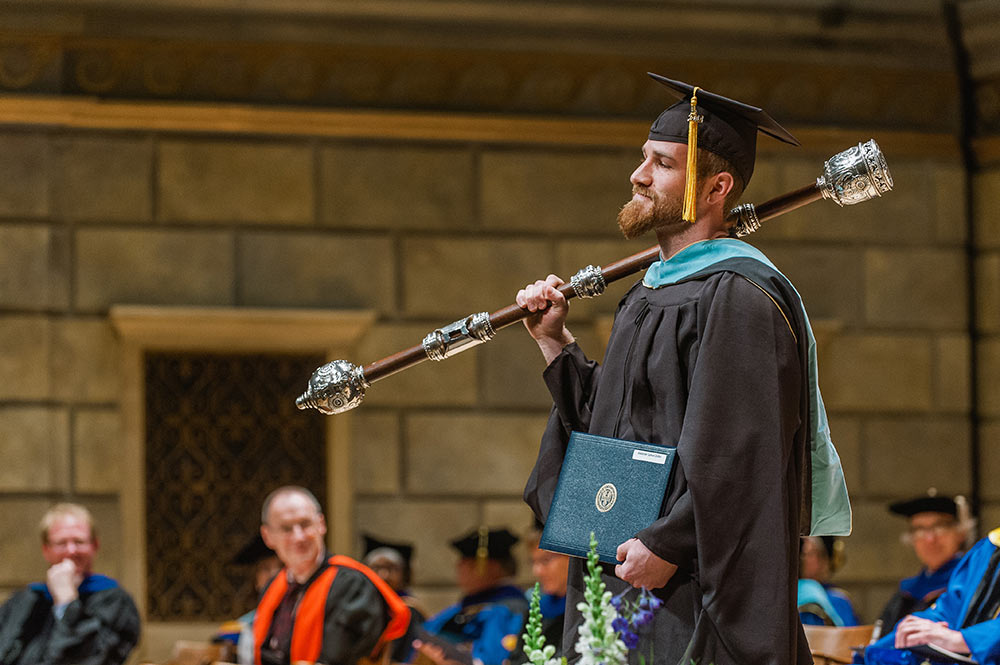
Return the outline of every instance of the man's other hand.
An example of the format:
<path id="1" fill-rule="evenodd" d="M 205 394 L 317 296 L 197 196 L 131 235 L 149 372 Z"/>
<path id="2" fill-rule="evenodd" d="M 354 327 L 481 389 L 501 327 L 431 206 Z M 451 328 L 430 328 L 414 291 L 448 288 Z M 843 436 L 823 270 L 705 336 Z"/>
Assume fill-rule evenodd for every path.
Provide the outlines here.
<path id="1" fill-rule="evenodd" d="M 936 622 L 909 614 L 899 624 L 896 629 L 895 648 L 904 648 L 926 644 L 933 644 L 957 653 L 971 653 L 960 631 L 950 629 L 945 622 Z"/>
<path id="2" fill-rule="evenodd" d="M 617 547 L 616 556 L 621 563 L 615 566 L 615 572 L 618 577 L 637 588 L 644 587 L 648 589 L 660 588 L 666 585 L 677 570 L 677 566 L 657 556 L 651 551 L 637 538 L 631 538 Z"/>

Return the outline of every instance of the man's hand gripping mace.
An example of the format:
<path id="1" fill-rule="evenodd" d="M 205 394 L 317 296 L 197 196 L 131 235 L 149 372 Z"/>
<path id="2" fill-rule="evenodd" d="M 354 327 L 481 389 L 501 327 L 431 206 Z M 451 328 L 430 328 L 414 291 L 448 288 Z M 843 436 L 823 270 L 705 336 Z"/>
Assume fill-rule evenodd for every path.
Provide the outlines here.
<path id="1" fill-rule="evenodd" d="M 335 360 L 320 367 L 313 373 L 306 391 L 295 401 L 299 409 L 314 408 L 327 415 L 344 412 L 361 404 L 367 388 L 374 382 L 428 359 L 440 361 L 492 339 L 498 330 L 529 316 L 528 311 L 513 304 L 491 314 L 485 312 L 475 313 L 429 333 L 420 344 L 362 367 L 343 360 Z M 736 236 L 743 237 L 757 230 L 763 222 L 822 198 L 829 199 L 841 206 L 852 205 L 878 197 L 892 189 L 893 181 L 881 151 L 873 139 L 839 153 L 825 162 L 823 174 L 813 184 L 774 198 L 758 206 L 745 202 L 729 212 L 728 219 L 733 222 Z M 647 268 L 660 257 L 658 245 L 603 267 L 588 265 L 558 289 L 567 299 L 592 297 L 602 294 L 608 284 Z"/>

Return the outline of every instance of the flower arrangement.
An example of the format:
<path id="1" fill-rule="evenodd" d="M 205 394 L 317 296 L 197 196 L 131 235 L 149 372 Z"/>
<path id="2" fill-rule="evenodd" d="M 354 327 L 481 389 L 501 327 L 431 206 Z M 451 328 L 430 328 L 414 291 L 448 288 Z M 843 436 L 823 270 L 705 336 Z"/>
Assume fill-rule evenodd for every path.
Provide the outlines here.
<path id="1" fill-rule="evenodd" d="M 643 587 L 634 600 L 627 597 L 631 589 L 614 597 L 602 579 L 598 556 L 596 551 L 597 541 L 591 532 L 585 580 L 584 601 L 576 605 L 584 619 L 575 648 L 576 653 L 581 655 L 580 665 L 627 665 L 629 650 L 639 647 L 642 629 L 652 621 L 653 614 L 663 603 Z M 555 658 L 555 647 L 546 644 L 541 632 L 541 615 L 539 603 L 539 585 L 535 584 L 524 639 L 524 650 L 533 665 L 565 665 L 566 658 Z M 640 654 L 640 663 L 646 664 L 645 656 Z M 651 650 L 649 662 L 653 663 Z"/>

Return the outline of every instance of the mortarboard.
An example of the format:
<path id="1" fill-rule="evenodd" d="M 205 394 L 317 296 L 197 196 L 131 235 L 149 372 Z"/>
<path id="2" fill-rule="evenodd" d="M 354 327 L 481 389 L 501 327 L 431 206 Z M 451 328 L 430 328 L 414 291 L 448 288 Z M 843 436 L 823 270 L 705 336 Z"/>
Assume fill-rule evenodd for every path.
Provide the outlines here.
<path id="1" fill-rule="evenodd" d="M 888 509 L 893 513 L 908 517 L 924 512 L 934 512 L 947 514 L 958 519 L 958 506 L 956 500 L 947 496 L 938 496 L 933 488 L 925 495 L 890 504 Z"/>
<path id="2" fill-rule="evenodd" d="M 276 553 L 265 544 L 259 531 L 231 558 L 230 563 L 234 565 L 250 565 L 272 556 L 276 556 Z"/>
<path id="3" fill-rule="evenodd" d="M 519 541 L 518 537 L 505 528 L 492 530 L 483 526 L 451 542 L 451 544 L 464 558 L 477 558 L 483 565 L 487 559 L 503 560 L 512 559 L 511 548 Z"/>
<path id="4" fill-rule="evenodd" d="M 684 220 L 691 222 L 695 220 L 694 200 L 696 192 L 696 163 L 697 149 L 701 148 L 718 155 L 729 161 L 745 187 L 749 182 L 753 172 L 756 154 L 756 136 L 758 131 L 791 145 L 800 146 L 799 141 L 760 108 L 722 96 L 682 82 L 649 72 L 649 76 L 666 87 L 681 100 L 661 113 L 651 126 L 648 139 L 688 144 L 687 177 L 684 208 Z"/>
<path id="5" fill-rule="evenodd" d="M 410 567 L 414 549 L 413 545 L 406 543 L 395 543 L 383 541 L 373 536 L 364 533 L 364 551 L 365 557 L 377 549 L 386 548 L 394 550 L 401 556 L 406 566 Z"/>

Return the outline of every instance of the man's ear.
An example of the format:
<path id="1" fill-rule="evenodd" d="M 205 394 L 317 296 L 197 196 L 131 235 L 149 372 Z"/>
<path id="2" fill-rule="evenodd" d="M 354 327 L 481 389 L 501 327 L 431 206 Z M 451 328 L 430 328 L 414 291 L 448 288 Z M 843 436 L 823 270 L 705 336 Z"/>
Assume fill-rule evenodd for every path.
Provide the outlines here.
<path id="1" fill-rule="evenodd" d="M 260 530 L 261 535 L 264 542 L 269 548 L 273 550 L 275 549 L 269 537 L 268 531 L 265 525 L 261 525 Z"/>
<path id="2" fill-rule="evenodd" d="M 724 204 L 726 198 L 735 185 L 735 180 L 729 172 L 723 171 L 714 175 L 707 179 L 706 186 L 707 190 L 706 197 L 707 202 L 711 204 Z"/>

